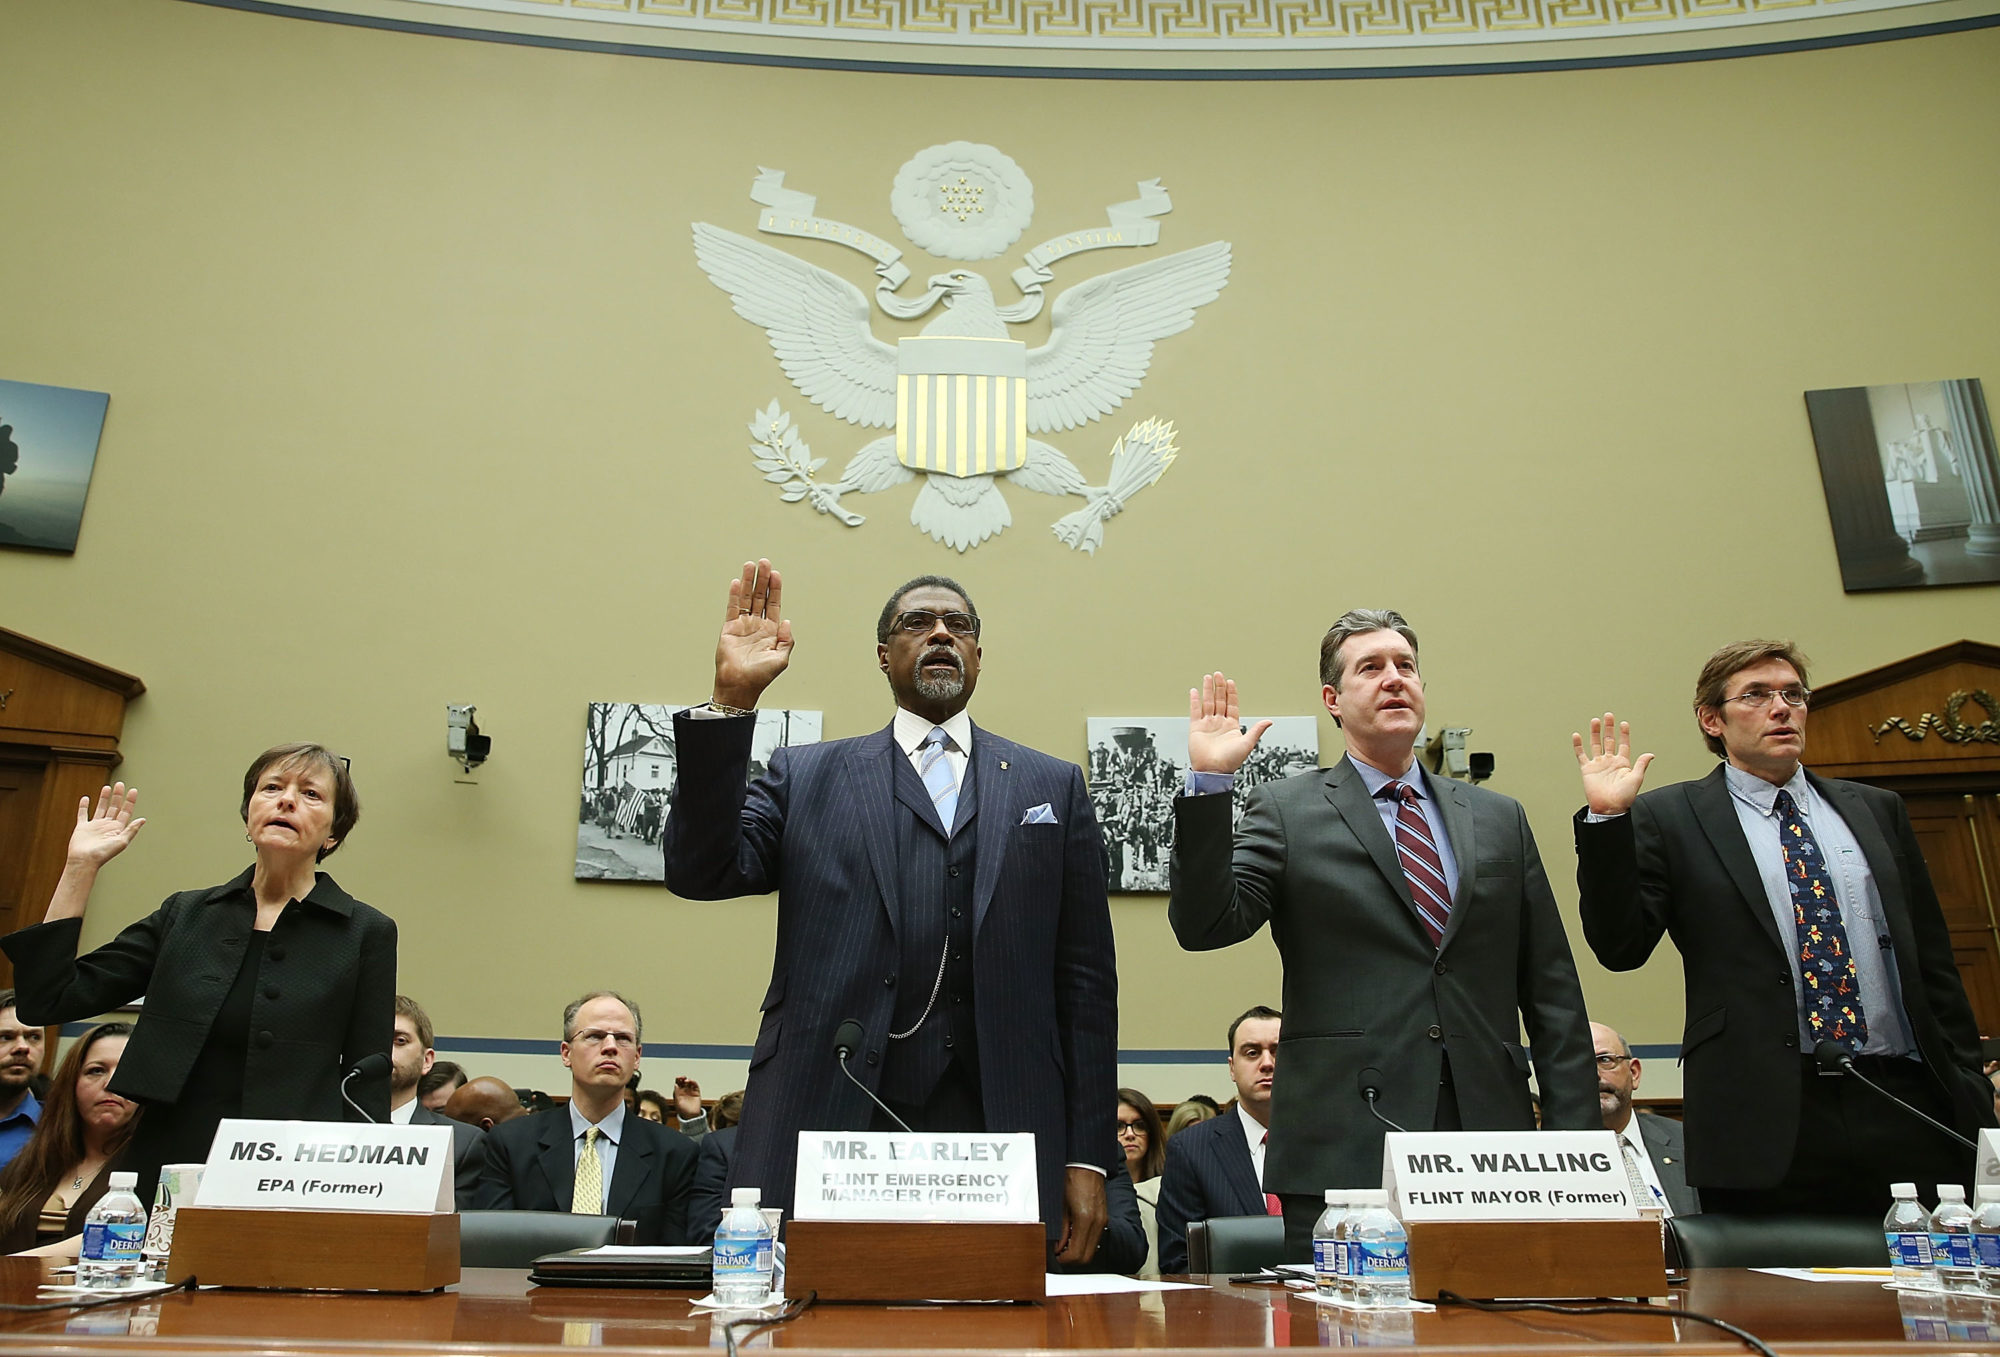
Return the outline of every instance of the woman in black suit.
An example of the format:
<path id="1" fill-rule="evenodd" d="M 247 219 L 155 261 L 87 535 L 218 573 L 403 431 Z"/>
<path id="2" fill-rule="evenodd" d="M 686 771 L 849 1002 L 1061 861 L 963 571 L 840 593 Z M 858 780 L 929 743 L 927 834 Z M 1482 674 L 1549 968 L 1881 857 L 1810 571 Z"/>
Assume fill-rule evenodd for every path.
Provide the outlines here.
<path id="1" fill-rule="evenodd" d="M 203 1161 L 222 1118 L 359 1120 L 343 1103 L 342 1079 L 366 1055 L 383 1054 L 382 1073 L 355 1078 L 346 1092 L 376 1120 L 386 1120 L 396 964 L 394 921 L 346 894 L 315 866 L 338 847 L 359 817 L 359 802 L 345 762 L 317 744 L 289 744 L 259 754 L 245 774 L 241 812 L 257 860 L 237 878 L 220 886 L 177 893 L 101 948 L 77 957 L 81 923 L 99 869 L 128 846 L 145 822 L 133 817 L 138 792 L 119 784 L 81 802 L 64 870 L 44 921 L 0 940 L 15 966 L 19 1014 L 26 1023 L 51 1024 L 88 1018 L 145 997 L 144 1010 L 111 1088 L 147 1108 L 127 1157 L 147 1201 L 162 1163 Z"/>

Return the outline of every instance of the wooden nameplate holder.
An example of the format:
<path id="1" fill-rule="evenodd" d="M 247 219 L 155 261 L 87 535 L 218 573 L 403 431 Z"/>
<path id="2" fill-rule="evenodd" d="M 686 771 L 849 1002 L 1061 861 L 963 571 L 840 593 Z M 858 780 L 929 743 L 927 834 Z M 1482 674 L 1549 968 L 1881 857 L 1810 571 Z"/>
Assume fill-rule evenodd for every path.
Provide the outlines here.
<path id="1" fill-rule="evenodd" d="M 1046 1298 L 1046 1233 L 1041 1223 L 975 1223 L 845 1222 L 793 1220 L 786 1226 L 786 1296 L 799 1297 L 815 1291 L 821 1301 L 970 1300 L 1039 1302 Z"/>
<path id="2" fill-rule="evenodd" d="M 1627 1296 L 1662 1296 L 1668 1293 L 1661 1225 L 1656 1218 L 1632 1220 L 1505 1221 L 1418 1221 L 1407 1224 L 1413 1296 L 1432 1301 L 1445 1289 L 1473 1299 L 1514 1298 L 1589 1298 Z"/>
<path id="3" fill-rule="evenodd" d="M 460 1228 L 456 1214 L 222 1208 L 187 1205 L 177 1210 L 166 1280 L 177 1282 L 194 1275 L 204 1285 L 250 1288 L 409 1292 L 435 1291 L 460 1280 Z"/>

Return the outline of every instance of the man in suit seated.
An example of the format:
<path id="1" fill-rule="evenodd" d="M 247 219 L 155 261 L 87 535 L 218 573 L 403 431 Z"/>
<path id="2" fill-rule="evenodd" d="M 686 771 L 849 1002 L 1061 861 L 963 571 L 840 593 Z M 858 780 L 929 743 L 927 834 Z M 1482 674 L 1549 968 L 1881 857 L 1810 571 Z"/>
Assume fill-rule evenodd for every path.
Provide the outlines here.
<path id="1" fill-rule="evenodd" d="M 495 1126 L 528 1114 L 517 1091 L 502 1080 L 489 1076 L 482 1076 L 470 1080 L 454 1092 L 447 1105 L 445 1116 L 489 1132 Z"/>
<path id="2" fill-rule="evenodd" d="M 1189 1222 L 1217 1217 L 1273 1213 L 1262 1185 L 1276 1056 L 1281 1028 L 1281 1013 L 1260 1004 L 1240 1016 L 1230 1027 L 1228 1069 L 1239 1093 L 1234 1111 L 1191 1125 L 1169 1139 L 1156 1212 L 1160 1269 L 1163 1274 L 1186 1273 L 1188 1265 L 1187 1230 Z"/>
<path id="3" fill-rule="evenodd" d="M 485 1133 L 480 1128 L 448 1119 L 421 1104 L 418 1094 L 419 1081 L 435 1065 L 434 1027 L 420 1004 L 405 995 L 395 996 L 389 1119 L 392 1123 L 449 1126 L 453 1134 L 456 1205 L 462 1209 L 470 1205 L 485 1164 Z"/>
<path id="4" fill-rule="evenodd" d="M 482 1210 L 518 1209 L 612 1215 L 637 1221 L 636 1242 L 643 1244 L 686 1244 L 687 1210 L 697 1153 L 696 1145 L 674 1131 L 627 1113 L 622 1092 L 641 1060 L 641 1018 L 635 1006 L 614 992 L 596 990 L 567 1006 L 560 1057 L 571 1072 L 570 1104 L 496 1125 L 488 1135 L 488 1165 L 474 1203 Z"/>
<path id="5" fill-rule="evenodd" d="M 1606 1128 L 1619 1135 L 1628 1173 L 1638 1173 L 1648 1191 L 1637 1199 L 1644 1205 L 1649 1199 L 1661 1208 L 1663 1217 L 1699 1213 L 1699 1196 L 1686 1182 L 1682 1128 L 1678 1121 L 1634 1109 L 1631 1101 L 1641 1079 L 1641 1063 L 1620 1033 L 1602 1023 L 1590 1023 L 1595 1052 L 1600 1104 Z"/>

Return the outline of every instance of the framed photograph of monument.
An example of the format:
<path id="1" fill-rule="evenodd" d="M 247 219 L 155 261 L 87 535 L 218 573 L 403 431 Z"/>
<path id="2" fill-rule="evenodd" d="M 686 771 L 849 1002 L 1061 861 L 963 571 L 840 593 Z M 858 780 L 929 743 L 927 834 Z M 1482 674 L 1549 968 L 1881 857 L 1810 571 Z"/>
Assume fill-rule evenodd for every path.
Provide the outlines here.
<path id="1" fill-rule="evenodd" d="M 109 399 L 106 393 L 0 379 L 0 545 L 74 553 Z"/>
<path id="2" fill-rule="evenodd" d="M 1108 887 L 1112 892 L 1147 893 L 1170 891 L 1169 861 L 1173 834 L 1173 801 L 1183 787 L 1188 765 L 1187 749 L 1189 722 L 1187 717 L 1087 718 L 1088 778 L 1094 810 L 1104 837 L 1109 863 Z M 1250 791 L 1255 785 L 1318 768 L 1318 722 L 1314 716 L 1277 717 L 1235 779 L 1232 793 L 1235 815 L 1240 816 Z M 1244 719 L 1246 729 L 1259 718 Z"/>
<path id="3" fill-rule="evenodd" d="M 677 785 L 673 713 L 691 704 L 592 703 L 588 707 L 574 877 L 580 880 L 664 881 L 663 831 Z M 752 781 L 768 769 L 773 751 L 781 746 L 814 743 L 821 739 L 822 712 L 759 709 L 748 775 Z"/>
<path id="4" fill-rule="evenodd" d="M 1979 378 L 1909 384 L 1826 389 L 1805 393 L 1844 588 L 1847 592 L 2000 582 L 2000 457 Z"/>

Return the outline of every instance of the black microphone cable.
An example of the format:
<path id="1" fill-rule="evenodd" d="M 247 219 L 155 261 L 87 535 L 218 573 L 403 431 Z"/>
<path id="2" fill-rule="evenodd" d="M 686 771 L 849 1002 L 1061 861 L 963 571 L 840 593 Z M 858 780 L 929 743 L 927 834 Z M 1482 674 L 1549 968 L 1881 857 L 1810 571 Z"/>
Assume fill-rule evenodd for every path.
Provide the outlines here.
<path id="1" fill-rule="evenodd" d="M 1837 1070 L 1852 1077 L 1883 1098 L 1938 1130 L 1967 1148 L 1977 1152 L 1979 1148 L 1978 1144 L 1953 1128 L 1946 1125 L 1871 1080 L 1856 1067 L 1852 1053 L 1838 1043 L 1831 1040 L 1821 1040 L 1814 1048 L 1814 1056 L 1823 1071 Z"/>
<path id="2" fill-rule="evenodd" d="M 1380 1082 L 1382 1078 L 1381 1071 L 1374 1067 L 1365 1067 L 1357 1073 L 1357 1088 L 1372 1115 L 1392 1130 L 1401 1133 L 1407 1133 L 1405 1128 L 1387 1117 L 1376 1105 L 1381 1095 Z"/>
<path id="3" fill-rule="evenodd" d="M 910 1127 L 871 1090 L 856 1077 L 848 1067 L 848 1061 L 854 1049 L 860 1045 L 865 1036 L 865 1030 L 855 1019 L 846 1019 L 835 1029 L 834 1052 L 844 1075 L 907 1134 L 915 1134 Z"/>
<path id="4" fill-rule="evenodd" d="M 1564 1315 L 1628 1314 L 1673 1319 L 1686 1319 L 1709 1325 L 1728 1333 L 1763 1357 L 1778 1357 L 1765 1342 L 1746 1330 L 1722 1319 L 1685 1309 L 1670 1308 L 1635 1302 L 1602 1302 L 1575 1304 L 1535 1301 L 1486 1301 L 1474 1300 L 1448 1290 L 1440 1290 L 1437 1300 L 1440 1306 L 1453 1305 L 1484 1312 L 1507 1312 L 1530 1311 Z"/>
<path id="5" fill-rule="evenodd" d="M 387 1075 L 392 1068 L 390 1055 L 382 1052 L 376 1052 L 362 1058 L 347 1074 L 341 1082 L 340 1091 L 343 1100 L 368 1122 L 375 1123 L 379 1120 L 370 1114 L 351 1098 L 348 1092 L 348 1084 L 357 1077 L 375 1077 Z"/>
<path id="6" fill-rule="evenodd" d="M 766 1317 L 753 1317 L 730 1320 L 724 1324 L 724 1337 L 728 1357 L 737 1357 L 739 1340 L 737 1330 L 743 1328 L 745 1340 L 764 1329 L 790 1322 L 804 1314 L 818 1299 L 815 1289 L 802 1298 L 788 1301 L 777 1315 Z"/>

